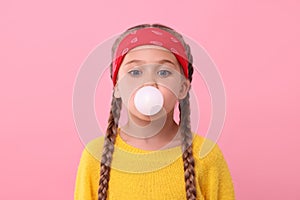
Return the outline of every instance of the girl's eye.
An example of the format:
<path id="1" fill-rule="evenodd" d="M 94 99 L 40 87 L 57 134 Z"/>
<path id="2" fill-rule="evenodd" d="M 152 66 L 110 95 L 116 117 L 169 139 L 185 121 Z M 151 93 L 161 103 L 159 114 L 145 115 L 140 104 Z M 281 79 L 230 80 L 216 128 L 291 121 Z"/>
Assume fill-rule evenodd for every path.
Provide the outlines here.
<path id="1" fill-rule="evenodd" d="M 132 76 L 136 77 L 141 75 L 142 73 L 142 71 L 135 69 L 134 70 L 130 70 L 128 73 Z"/>
<path id="2" fill-rule="evenodd" d="M 167 70 L 161 70 L 157 72 L 159 76 L 163 77 L 167 77 L 167 76 L 171 75 L 171 72 Z"/>

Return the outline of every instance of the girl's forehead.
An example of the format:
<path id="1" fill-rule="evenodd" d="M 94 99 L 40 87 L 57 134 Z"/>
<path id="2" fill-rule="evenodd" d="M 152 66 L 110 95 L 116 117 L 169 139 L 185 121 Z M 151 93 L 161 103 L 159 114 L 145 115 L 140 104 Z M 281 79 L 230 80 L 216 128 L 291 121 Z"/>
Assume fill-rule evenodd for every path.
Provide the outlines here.
<path id="1" fill-rule="evenodd" d="M 156 64 L 153 66 L 157 66 L 157 64 L 162 64 L 166 66 L 173 68 L 173 66 L 176 70 L 181 71 L 180 63 L 178 61 L 173 53 L 167 49 L 164 48 L 159 46 L 151 45 L 144 45 L 135 48 L 129 51 L 125 56 L 120 67 L 120 71 L 121 70 L 125 67 L 126 70 L 128 66 L 129 67 L 136 66 L 136 64 L 141 65 L 145 65 L 149 66 L 152 64 Z"/>
<path id="2" fill-rule="evenodd" d="M 181 70 L 178 61 L 173 53 L 167 49 L 163 47 L 155 45 L 144 45 L 133 48 L 129 51 L 128 52 L 125 56 L 120 67 L 120 69 L 124 68 L 121 66 L 130 66 L 139 63 L 139 64 L 154 63 L 159 63 L 163 64 L 168 63 L 172 64 L 169 66 L 174 66 L 177 70 Z"/>

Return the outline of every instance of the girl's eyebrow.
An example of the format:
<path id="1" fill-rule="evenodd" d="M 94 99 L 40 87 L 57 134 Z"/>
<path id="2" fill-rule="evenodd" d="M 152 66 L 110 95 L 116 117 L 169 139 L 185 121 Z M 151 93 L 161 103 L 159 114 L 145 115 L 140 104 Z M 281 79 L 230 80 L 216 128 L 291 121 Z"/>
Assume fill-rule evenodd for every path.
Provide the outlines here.
<path id="1" fill-rule="evenodd" d="M 169 63 L 175 66 L 177 65 L 172 61 L 167 59 L 164 59 L 157 62 L 161 64 L 165 63 Z"/>
<path id="2" fill-rule="evenodd" d="M 142 60 L 138 60 L 134 59 L 135 60 L 132 60 L 124 64 L 124 65 L 128 65 L 134 63 L 142 63 L 146 62 Z"/>

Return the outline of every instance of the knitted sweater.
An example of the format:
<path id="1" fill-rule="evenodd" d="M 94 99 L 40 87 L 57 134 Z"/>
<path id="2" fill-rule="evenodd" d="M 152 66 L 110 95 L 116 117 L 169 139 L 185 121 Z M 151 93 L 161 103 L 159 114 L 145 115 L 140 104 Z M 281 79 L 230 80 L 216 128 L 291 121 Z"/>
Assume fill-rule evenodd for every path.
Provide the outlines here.
<path id="1" fill-rule="evenodd" d="M 126 143 L 118 134 L 116 138 L 115 148 L 111 165 L 110 177 L 107 200 L 133 200 L 137 199 L 152 200 L 181 200 L 186 199 L 186 195 L 182 154 L 181 146 L 172 147 L 172 148 L 154 151 L 143 150 L 132 146 Z M 193 154 L 195 161 L 195 178 L 196 184 L 197 200 L 234 200 L 234 192 L 233 185 L 229 170 L 225 160 L 217 144 L 215 144 L 199 135 L 193 133 Z M 98 200 L 98 191 L 100 176 L 100 161 L 104 137 L 102 136 L 91 141 L 83 150 L 77 173 L 74 196 L 76 200 Z M 213 149 L 206 147 L 210 147 L 213 143 Z M 206 155 L 205 150 L 210 150 Z"/>

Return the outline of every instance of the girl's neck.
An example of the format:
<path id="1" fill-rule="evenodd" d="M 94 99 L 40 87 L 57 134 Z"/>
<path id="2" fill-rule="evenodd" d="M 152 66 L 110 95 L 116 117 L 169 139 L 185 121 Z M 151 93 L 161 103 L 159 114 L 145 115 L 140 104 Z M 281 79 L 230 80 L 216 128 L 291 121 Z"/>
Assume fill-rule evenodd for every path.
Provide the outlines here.
<path id="1" fill-rule="evenodd" d="M 181 143 L 178 124 L 174 121 L 173 116 L 173 112 L 170 112 L 162 117 L 154 120 L 148 121 L 141 121 L 141 119 L 137 119 L 133 117 L 129 117 L 127 124 L 120 128 L 120 135 L 123 140 L 128 144 L 141 149 L 146 150 L 152 150 L 165 149 L 180 145 Z"/>

